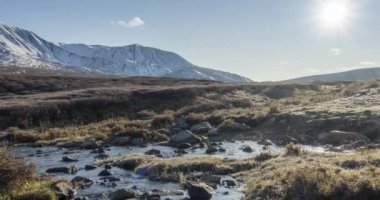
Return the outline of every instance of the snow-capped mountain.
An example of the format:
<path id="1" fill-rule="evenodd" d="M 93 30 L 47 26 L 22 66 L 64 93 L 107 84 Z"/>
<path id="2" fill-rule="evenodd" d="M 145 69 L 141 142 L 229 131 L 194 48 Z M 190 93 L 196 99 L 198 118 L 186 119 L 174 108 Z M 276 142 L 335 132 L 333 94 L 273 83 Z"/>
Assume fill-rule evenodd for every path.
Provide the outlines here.
<path id="1" fill-rule="evenodd" d="M 250 79 L 234 74 L 229 73 L 196 66 L 180 56 L 174 53 L 154 48 L 141 46 L 136 44 L 118 47 L 112 47 L 96 45 L 52 43 L 45 40 L 34 33 L 23 29 L 7 25 L 0 22 L 0 64 L 7 66 L 13 66 L 29 68 L 56 70 L 73 70 L 116 75 L 139 76 L 162 76 L 178 78 L 201 79 L 229 82 L 250 82 Z"/>

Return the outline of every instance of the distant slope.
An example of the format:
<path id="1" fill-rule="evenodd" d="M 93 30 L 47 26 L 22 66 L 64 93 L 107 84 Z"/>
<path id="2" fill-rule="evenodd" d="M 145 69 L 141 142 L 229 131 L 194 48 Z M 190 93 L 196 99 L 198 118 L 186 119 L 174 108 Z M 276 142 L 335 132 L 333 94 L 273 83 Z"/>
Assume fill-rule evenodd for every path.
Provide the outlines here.
<path id="1" fill-rule="evenodd" d="M 67 69 L 71 72 L 76 70 L 80 73 L 85 72 L 91 72 L 99 74 L 126 76 L 168 77 L 192 79 L 202 79 L 226 82 L 251 82 L 250 79 L 234 74 L 221 71 L 198 67 L 175 53 L 154 48 L 141 46 L 136 44 L 117 47 L 111 47 L 99 45 L 71 44 L 53 43 L 45 40 L 34 33 L 23 29 L 7 25 L 0 22 L 0 64 L 7 66 L 15 66 L 35 69 L 64 71 Z"/>
<path id="2" fill-rule="evenodd" d="M 380 67 L 375 67 L 377 68 L 368 68 L 358 69 L 342 72 L 327 74 L 316 75 L 303 77 L 298 78 L 289 80 L 287 81 L 354 81 L 367 80 L 371 80 L 380 79 Z"/>

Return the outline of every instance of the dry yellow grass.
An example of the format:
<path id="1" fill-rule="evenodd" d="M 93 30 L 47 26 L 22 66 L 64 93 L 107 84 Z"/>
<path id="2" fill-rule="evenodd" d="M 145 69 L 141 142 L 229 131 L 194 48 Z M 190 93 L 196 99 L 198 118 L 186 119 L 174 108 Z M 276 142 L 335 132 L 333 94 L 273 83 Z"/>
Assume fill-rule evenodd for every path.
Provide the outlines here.
<path id="1" fill-rule="evenodd" d="M 249 171 L 243 172 L 236 175 L 247 183 L 245 192 L 247 199 L 254 199 L 258 198 L 263 199 L 378 199 L 380 194 L 380 171 L 379 167 L 380 159 L 380 150 L 370 150 L 370 151 L 350 153 L 350 154 L 335 153 L 331 154 L 303 153 L 296 156 L 283 155 L 260 164 L 259 166 Z"/>

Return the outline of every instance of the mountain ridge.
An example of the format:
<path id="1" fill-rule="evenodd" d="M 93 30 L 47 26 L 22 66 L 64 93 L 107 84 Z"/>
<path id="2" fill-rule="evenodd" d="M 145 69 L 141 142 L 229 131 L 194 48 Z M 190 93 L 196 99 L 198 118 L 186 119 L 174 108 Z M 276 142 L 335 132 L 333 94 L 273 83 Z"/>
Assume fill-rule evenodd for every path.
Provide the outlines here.
<path id="1" fill-rule="evenodd" d="M 295 78 L 286 81 L 356 81 L 375 80 L 379 80 L 380 78 L 380 67 L 369 67 L 367 68 L 360 68 L 346 71 L 340 72 L 331 73 L 314 75 Z"/>
<path id="2" fill-rule="evenodd" d="M 64 70 L 66 69 L 98 73 L 126 76 L 170 77 L 177 78 L 200 79 L 211 80 L 225 82 L 252 82 L 248 78 L 235 74 L 197 66 L 187 60 L 176 53 L 155 48 L 135 44 L 113 47 L 101 45 L 88 45 L 81 43 L 74 44 L 58 43 L 53 43 L 46 40 L 34 33 L 17 27 L 10 26 L 0 22 L 0 64 L 4 65 L 37 68 L 37 69 Z"/>

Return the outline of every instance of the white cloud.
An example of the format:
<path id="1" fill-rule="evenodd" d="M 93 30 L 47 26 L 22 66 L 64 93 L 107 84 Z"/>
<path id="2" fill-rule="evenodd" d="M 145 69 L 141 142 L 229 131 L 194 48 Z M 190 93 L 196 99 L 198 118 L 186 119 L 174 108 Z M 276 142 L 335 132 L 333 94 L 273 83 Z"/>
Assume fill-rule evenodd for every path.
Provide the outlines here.
<path id="1" fill-rule="evenodd" d="M 364 61 L 360 62 L 360 65 L 365 66 L 373 66 L 377 65 L 377 62 L 373 61 Z"/>
<path id="2" fill-rule="evenodd" d="M 128 28 L 136 27 L 144 25 L 146 23 L 139 17 L 135 17 L 133 18 L 128 21 L 120 20 L 116 21 L 112 21 L 111 24 L 113 25 L 117 25 Z"/>
<path id="3" fill-rule="evenodd" d="M 338 48 L 332 48 L 331 50 L 330 48 L 330 53 L 337 56 L 342 54 L 342 51 Z"/>

